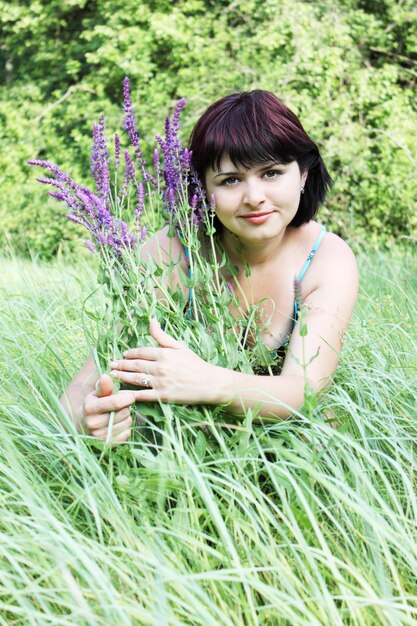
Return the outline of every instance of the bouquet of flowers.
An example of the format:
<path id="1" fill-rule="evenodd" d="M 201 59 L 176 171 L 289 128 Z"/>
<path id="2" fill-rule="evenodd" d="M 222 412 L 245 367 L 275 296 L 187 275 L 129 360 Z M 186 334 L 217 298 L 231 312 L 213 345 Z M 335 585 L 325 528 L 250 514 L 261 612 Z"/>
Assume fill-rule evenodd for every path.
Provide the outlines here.
<path id="1" fill-rule="evenodd" d="M 46 169 L 50 176 L 38 178 L 39 182 L 54 188 L 48 194 L 68 206 L 67 218 L 83 226 L 89 232 L 86 244 L 99 260 L 98 282 L 104 290 L 106 306 L 100 317 L 95 349 L 96 365 L 100 374 L 107 370 L 109 362 L 120 358 L 127 348 L 155 344 L 149 333 L 149 320 L 155 316 L 169 333 L 185 343 L 201 357 L 214 364 L 251 373 L 262 370 L 271 373 L 275 362 L 261 340 L 258 308 L 246 306 L 244 310 L 231 285 L 237 271 L 229 262 L 216 237 L 214 224 L 215 204 L 207 201 L 203 187 L 191 166 L 191 153 L 182 144 L 179 136 L 180 114 L 186 101 L 180 98 L 171 117 L 166 120 L 164 137 L 157 136 L 151 171 L 145 161 L 131 100 L 129 80 L 125 77 L 123 89 L 124 126 L 130 146 L 122 151 L 120 137 L 115 133 L 113 157 L 109 152 L 103 115 L 94 126 L 91 165 L 96 191 L 75 182 L 53 162 L 32 159 L 28 164 Z M 186 250 L 190 270 L 188 275 L 179 268 L 179 258 L 163 263 L 143 254 L 143 246 L 151 230 L 150 225 L 156 214 L 163 214 L 171 235 L 178 234 Z M 171 288 L 170 274 L 176 266 L 183 285 L 193 295 L 191 307 L 182 287 Z M 141 411 L 156 417 L 162 413 L 157 407 L 141 406 Z M 194 408 L 188 415 L 194 420 L 203 418 Z"/>

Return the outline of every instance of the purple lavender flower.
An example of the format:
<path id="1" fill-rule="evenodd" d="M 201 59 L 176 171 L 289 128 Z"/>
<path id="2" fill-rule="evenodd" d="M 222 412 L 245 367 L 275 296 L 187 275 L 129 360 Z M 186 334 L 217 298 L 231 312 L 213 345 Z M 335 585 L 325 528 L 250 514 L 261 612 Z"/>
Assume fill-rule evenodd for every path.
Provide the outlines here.
<path id="1" fill-rule="evenodd" d="M 137 188 L 137 192 L 138 200 L 137 207 L 135 211 L 135 215 L 137 224 L 139 225 L 141 215 L 143 211 L 144 207 L 144 200 L 145 196 L 144 191 L 144 187 L 142 183 L 139 183 Z"/>
<path id="2" fill-rule="evenodd" d="M 98 233 L 97 234 L 97 242 L 103 246 L 105 246 L 107 243 L 107 238 L 105 234 L 106 233 L 100 232 Z"/>
<path id="3" fill-rule="evenodd" d="M 145 176 L 145 163 L 140 144 L 140 139 L 134 114 L 134 109 L 131 102 L 130 85 L 128 77 L 125 77 L 123 85 L 123 94 L 125 118 L 124 125 L 126 131 L 128 135 L 136 157 L 143 173 Z"/>
<path id="4" fill-rule="evenodd" d="M 107 237 L 107 244 L 116 252 L 116 256 L 121 256 L 125 248 L 131 248 L 135 247 L 136 243 L 136 237 L 131 233 L 130 233 L 128 225 L 123 220 L 118 220 L 113 224 L 113 228 L 109 229 Z"/>
<path id="5" fill-rule="evenodd" d="M 193 194 L 189 203 L 193 218 L 193 224 L 198 227 L 201 221 L 200 208 L 198 201 L 200 199 L 198 198 L 197 194 Z"/>
<path id="6" fill-rule="evenodd" d="M 177 103 L 172 116 L 172 120 L 171 127 L 173 139 L 174 138 L 178 139 L 178 134 L 180 125 L 179 120 L 181 112 L 185 105 L 186 100 L 183 96 Z M 177 145 L 180 147 L 180 144 Z"/>
<path id="7" fill-rule="evenodd" d="M 120 160 L 120 139 L 117 133 L 114 136 L 114 140 L 115 160 L 115 166 L 116 170 L 119 166 Z"/>
<path id="8" fill-rule="evenodd" d="M 99 227 L 109 228 L 113 227 L 115 222 L 114 218 L 105 205 L 101 198 L 96 198 L 92 193 L 89 198 L 89 207 L 91 211 L 95 206 L 96 212 L 97 223 Z"/>
<path id="9" fill-rule="evenodd" d="M 101 114 L 98 124 L 95 124 L 93 128 L 93 142 L 91 158 L 91 169 L 100 197 L 107 207 L 109 205 L 110 187 L 110 182 L 108 162 L 109 156 L 107 148 L 107 142 L 104 133 L 104 116 Z"/>
<path id="10" fill-rule="evenodd" d="M 188 182 L 190 193 L 194 193 L 190 202 L 194 215 L 193 219 L 195 224 L 200 224 L 204 221 L 205 213 L 206 213 L 207 199 L 205 191 L 202 184 L 195 171 L 191 166 L 188 174 L 189 182 Z M 194 195 L 196 199 L 193 200 Z"/>
<path id="11" fill-rule="evenodd" d="M 53 198 L 58 200 L 62 200 L 65 201 L 65 197 L 63 193 L 53 192 L 48 192 L 48 195 Z"/>
<path id="12" fill-rule="evenodd" d="M 70 189 L 75 189 L 79 187 L 72 180 L 69 175 L 64 172 L 55 164 L 49 161 L 36 159 L 32 159 L 26 162 L 33 166 L 38 166 L 43 168 L 49 170 L 52 175 L 59 181 L 66 184 Z"/>
<path id="13" fill-rule="evenodd" d="M 135 169 L 134 164 L 128 150 L 124 151 L 125 168 L 123 185 L 121 189 L 119 194 L 120 198 L 127 195 L 129 184 L 135 180 Z"/>
<path id="14" fill-rule="evenodd" d="M 303 299 L 301 287 L 301 283 L 299 281 L 297 277 L 294 277 L 294 293 L 295 299 L 300 310 L 303 306 Z"/>
<path id="15" fill-rule="evenodd" d="M 165 136 L 165 140 L 163 143 L 162 149 L 164 157 L 164 167 L 163 174 L 168 187 L 176 190 L 179 185 L 180 179 L 178 145 L 178 138 L 172 130 L 171 120 L 167 118 L 165 127 L 166 131 Z"/>
<path id="16" fill-rule="evenodd" d="M 66 216 L 70 220 L 86 228 L 98 246 L 110 246 L 115 256 L 119 257 L 123 253 L 123 249 L 127 247 L 131 248 L 136 245 L 136 237 L 130 233 L 127 224 L 115 218 L 111 213 L 103 199 L 87 188 L 76 183 L 56 165 L 48 161 L 36 160 L 30 160 L 29 164 L 43 167 L 57 178 L 41 177 L 40 182 L 54 186 L 58 191 L 49 192 L 50 196 L 65 203 L 71 211 Z"/>
<path id="17" fill-rule="evenodd" d="M 172 215 L 175 215 L 177 211 L 177 207 L 175 195 L 175 191 L 173 187 L 169 187 L 166 194 L 167 198 L 168 204 L 169 209 Z"/>
<path id="18" fill-rule="evenodd" d="M 182 151 L 181 158 L 182 165 L 184 169 L 184 170 L 188 170 L 191 166 L 191 163 L 192 151 L 190 151 L 186 148 Z"/>
<path id="19" fill-rule="evenodd" d="M 134 154 L 133 159 L 127 150 L 124 154 L 125 167 L 122 188 L 118 196 L 122 197 L 128 193 L 129 185 L 134 183 L 137 190 L 137 204 L 134 214 L 136 225 L 135 235 L 130 232 L 128 224 L 111 213 L 111 196 L 110 189 L 109 158 L 103 115 L 93 129 L 93 144 L 91 158 L 91 168 L 97 189 L 96 194 L 86 187 L 73 182 L 72 178 L 52 162 L 32 159 L 29 164 L 42 167 L 48 171 L 51 176 L 38 179 L 41 183 L 50 185 L 54 190 L 49 192 L 51 196 L 65 203 L 69 207 L 68 219 L 81 225 L 89 232 L 88 247 L 95 250 L 98 255 L 111 252 L 120 260 L 126 248 L 133 248 L 146 237 L 147 228 L 139 223 L 143 213 L 145 200 L 145 185 L 149 190 L 149 183 L 163 196 L 170 216 L 179 219 L 179 208 L 184 201 L 187 189 L 195 189 L 190 201 L 190 206 L 194 223 L 198 223 L 202 216 L 203 192 L 191 167 L 192 156 L 190 151 L 182 146 L 179 136 L 179 126 L 180 114 L 186 100 L 182 98 L 177 104 L 171 117 L 166 121 L 164 138 L 156 137 L 161 151 L 155 149 L 153 157 L 154 172 L 157 179 L 146 170 L 131 99 L 129 80 L 125 78 L 123 86 L 123 92 L 125 119 L 124 123 Z M 119 135 L 114 135 L 114 167 L 117 172 L 120 165 L 121 149 Z M 139 164 L 142 179 L 138 184 L 134 160 Z M 160 190 L 160 184 L 165 181 L 165 189 Z"/>
<path id="20" fill-rule="evenodd" d="M 128 183 L 135 180 L 135 171 L 134 164 L 132 160 L 128 151 L 127 149 L 124 153 L 125 163 L 125 177 L 126 183 Z"/>
<path id="21" fill-rule="evenodd" d="M 92 252 L 94 253 L 96 251 L 96 247 L 94 243 L 91 240 L 85 239 L 83 242 L 87 249 Z"/>
<path id="22" fill-rule="evenodd" d="M 69 213 L 65 215 L 68 219 L 78 224 L 85 226 L 85 223 L 83 219 L 82 218 L 72 214 Z M 57 197 L 50 194 L 48 195 L 51 195 L 53 197 Z M 61 198 L 56 198 L 59 199 Z"/>
<path id="23" fill-rule="evenodd" d="M 164 197 L 167 204 L 167 212 L 175 215 L 178 211 L 178 205 L 184 201 L 184 190 L 188 190 L 190 197 L 196 196 L 191 205 L 193 223 L 197 226 L 204 220 L 205 208 L 207 203 L 203 187 L 192 167 L 192 152 L 182 146 L 179 136 L 179 119 L 186 100 L 182 97 L 178 102 L 171 118 L 167 118 L 165 124 L 165 137 L 155 136 L 163 157 L 163 166 L 162 173 L 167 190 Z M 159 169 L 159 162 L 155 166 L 156 156 L 154 156 L 154 164 L 155 170 Z"/>
<path id="24" fill-rule="evenodd" d="M 77 211 L 81 208 L 80 204 L 74 196 L 67 188 L 66 184 L 54 178 L 48 177 L 38 177 L 36 180 L 42 184 L 47 184 L 55 187 L 60 190 L 60 193 L 55 193 L 49 192 L 50 196 L 56 199 L 64 201 L 70 209 Z"/>
<path id="25" fill-rule="evenodd" d="M 165 168 L 164 172 L 166 179 L 167 185 L 176 189 L 179 185 L 184 164 L 183 157 L 184 151 L 182 148 L 181 141 L 179 137 L 179 120 L 180 114 L 185 104 L 185 98 L 181 98 L 178 102 L 174 110 L 172 117 L 166 119 L 165 128 L 165 140 L 163 150 L 165 161 Z M 187 149 L 186 156 L 189 154 Z"/>

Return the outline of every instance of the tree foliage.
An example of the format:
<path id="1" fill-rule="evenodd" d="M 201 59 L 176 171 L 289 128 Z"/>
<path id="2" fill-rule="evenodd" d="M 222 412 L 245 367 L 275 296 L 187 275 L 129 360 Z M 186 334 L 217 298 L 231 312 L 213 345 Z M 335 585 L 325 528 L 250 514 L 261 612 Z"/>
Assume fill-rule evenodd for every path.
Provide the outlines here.
<path id="1" fill-rule="evenodd" d="M 5 234 L 22 251 L 30 247 L 46 257 L 55 254 L 62 242 L 77 240 L 79 230 L 64 219 L 61 208 L 38 187 L 33 172 L 24 164 L 28 158 L 49 158 L 80 180 L 90 184 L 89 161 L 91 127 L 102 111 L 112 132 L 121 128 L 121 88 L 124 75 L 129 75 L 145 147 L 148 151 L 155 133 L 162 130 L 164 119 L 180 96 L 186 96 L 188 103 L 183 121 L 185 138 L 197 118 L 211 101 L 235 90 L 262 88 L 272 90 L 300 115 L 306 129 L 319 144 L 336 184 L 320 216 L 332 229 L 351 240 L 390 245 L 395 238 L 415 236 L 417 222 L 416 199 L 417 195 L 415 129 L 417 125 L 415 86 L 417 75 L 417 13 L 413 1 L 302 0 L 208 0 L 68 0 L 0 1 L 0 65 L 2 69 L 0 92 L 0 172 L 1 189 L 0 216 Z"/>

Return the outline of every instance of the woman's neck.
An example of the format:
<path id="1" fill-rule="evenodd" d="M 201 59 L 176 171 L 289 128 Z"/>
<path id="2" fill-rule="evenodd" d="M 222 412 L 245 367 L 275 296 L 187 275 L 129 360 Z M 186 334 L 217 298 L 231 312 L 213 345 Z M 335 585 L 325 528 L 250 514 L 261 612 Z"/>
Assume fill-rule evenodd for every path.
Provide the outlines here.
<path id="1" fill-rule="evenodd" d="M 240 266 L 245 263 L 251 267 L 273 263 L 280 255 L 290 232 L 285 229 L 280 236 L 266 241 L 245 241 L 239 238 L 234 234 L 225 229 L 221 235 L 221 242 L 231 262 Z"/>

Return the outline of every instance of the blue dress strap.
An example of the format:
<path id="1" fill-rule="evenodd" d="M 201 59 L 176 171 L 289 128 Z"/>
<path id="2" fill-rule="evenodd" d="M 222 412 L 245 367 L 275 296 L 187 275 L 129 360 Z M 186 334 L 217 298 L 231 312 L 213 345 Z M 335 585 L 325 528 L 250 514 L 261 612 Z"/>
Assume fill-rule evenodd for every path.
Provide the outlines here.
<path id="1" fill-rule="evenodd" d="M 184 241 L 184 239 L 180 229 L 176 229 L 177 236 L 183 247 L 188 267 L 188 278 L 192 279 L 192 273 L 190 264 L 189 259 L 189 250 Z M 193 314 L 192 308 L 193 302 L 193 291 L 192 287 L 189 287 L 189 298 L 188 307 L 185 315 L 186 319 L 192 318 Z"/>
<path id="2" fill-rule="evenodd" d="M 306 260 L 306 261 L 301 270 L 297 280 L 299 284 L 301 282 L 315 255 L 327 231 L 326 230 L 325 226 L 322 226 L 322 229 L 315 243 Z"/>
<path id="3" fill-rule="evenodd" d="M 302 283 L 301 282 L 313 259 L 327 231 L 325 226 L 322 225 L 321 231 L 312 248 L 301 270 L 297 279 L 297 283 Z M 294 322 L 296 321 L 298 316 L 299 310 L 298 304 L 296 298 L 294 301 Z"/>

